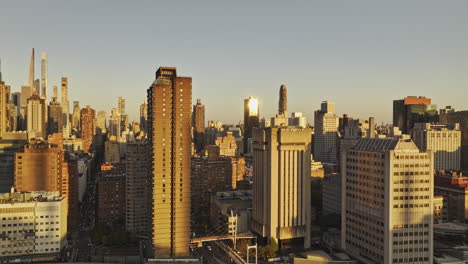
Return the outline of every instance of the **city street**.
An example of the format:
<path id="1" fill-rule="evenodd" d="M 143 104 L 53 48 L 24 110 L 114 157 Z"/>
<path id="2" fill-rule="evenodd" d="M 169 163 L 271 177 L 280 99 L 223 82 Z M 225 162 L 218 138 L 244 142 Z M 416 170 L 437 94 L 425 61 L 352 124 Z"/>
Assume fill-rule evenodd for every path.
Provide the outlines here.
<path id="1" fill-rule="evenodd" d="M 97 179 L 96 175 L 91 175 L 88 180 L 87 192 L 83 198 L 81 206 L 81 211 L 78 234 L 78 239 L 74 241 L 74 245 L 70 261 L 90 261 L 93 253 L 93 247 L 91 235 L 91 231 L 94 226 L 95 222 L 96 212 L 96 179 Z"/>

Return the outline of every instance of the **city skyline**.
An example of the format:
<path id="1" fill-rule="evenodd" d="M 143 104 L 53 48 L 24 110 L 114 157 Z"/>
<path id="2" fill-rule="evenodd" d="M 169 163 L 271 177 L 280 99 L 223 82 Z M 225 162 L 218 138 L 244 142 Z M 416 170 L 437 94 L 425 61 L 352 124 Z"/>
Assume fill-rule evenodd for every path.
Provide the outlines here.
<path id="1" fill-rule="evenodd" d="M 377 124 L 391 122 L 393 101 L 408 95 L 419 95 L 431 98 L 439 109 L 451 104 L 460 110 L 468 108 L 462 97 L 454 96 L 462 93 L 468 85 L 466 56 L 468 39 L 463 33 L 468 20 L 465 15 L 468 3 L 439 3 L 435 1 L 418 1 L 404 4 L 361 1 L 345 4 L 336 2 L 300 4 L 269 2 L 268 6 L 261 3 L 250 4 L 248 9 L 240 5 L 203 2 L 195 4 L 187 2 L 184 9 L 176 9 L 178 4 L 143 2 L 139 6 L 113 1 L 112 13 L 107 2 L 71 4 L 67 5 L 52 1 L 49 8 L 42 3 L 31 3 L 28 11 L 17 3 L 9 3 L 2 6 L 5 11 L 0 20 L 0 31 L 4 40 L 0 53 L 4 80 L 14 93 L 28 83 L 29 58 L 32 47 L 39 53 L 48 52 L 48 95 L 54 85 L 58 85 L 62 76 L 69 78 L 69 98 L 80 101 L 80 105 L 91 105 L 94 109 L 110 111 L 115 105 L 116 97 L 125 97 L 130 120 L 138 120 L 139 107 L 145 99 L 145 89 L 152 73 L 162 64 L 182 69 L 182 75 L 193 77 L 193 99 L 201 98 L 206 107 L 206 120 L 220 120 L 227 123 L 235 123 L 242 119 L 242 100 L 251 96 L 259 98 L 261 117 L 268 118 L 275 116 L 277 87 L 283 84 L 288 86 L 289 112 L 303 112 L 312 125 L 313 113 L 324 100 L 335 102 L 337 116 L 347 113 L 352 117 L 365 119 L 374 115 Z M 158 41 L 159 36 L 170 33 L 167 28 L 181 33 L 167 41 Z M 157 7 L 175 11 L 176 15 L 157 15 Z M 36 58 L 35 69 L 40 69 L 40 60 Z M 36 70 L 35 78 L 40 78 L 40 70 Z M 106 96 L 113 100 L 99 100 Z"/>
<path id="2" fill-rule="evenodd" d="M 371 0 L 339 1 L 281 1 L 227 2 L 211 0 L 192 1 L 112 0 L 69 2 L 50 0 L 26 3 L 16 1 L 1 5 L 0 28 L 0 241 L 0 263 L 84 263 L 111 262 L 148 264 L 279 263 L 416 264 L 447 263 L 468 263 L 468 78 L 468 2 L 425 0 L 376 2 Z"/>

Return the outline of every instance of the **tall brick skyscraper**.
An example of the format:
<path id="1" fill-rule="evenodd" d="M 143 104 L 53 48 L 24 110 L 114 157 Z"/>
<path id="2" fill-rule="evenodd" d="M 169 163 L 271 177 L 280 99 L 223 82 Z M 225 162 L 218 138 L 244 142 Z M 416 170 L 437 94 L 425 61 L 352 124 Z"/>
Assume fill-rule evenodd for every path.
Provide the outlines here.
<path id="1" fill-rule="evenodd" d="M 189 255 L 190 231 L 190 192 L 191 132 L 191 89 L 192 79 L 188 77 L 177 77 L 176 68 L 160 67 L 156 73 L 156 79 L 147 91 L 148 99 L 148 117 L 149 121 L 148 134 L 152 158 L 152 167 L 150 175 L 150 193 L 152 217 L 150 224 L 154 253 L 154 257 L 160 258 L 184 257 Z"/>
<path id="2" fill-rule="evenodd" d="M 81 110 L 81 129 L 82 127 L 81 135 L 83 139 L 83 150 L 85 153 L 89 153 L 92 149 L 94 147 L 93 143 L 94 137 L 96 131 L 96 127 L 95 110 L 90 107 L 91 106 L 87 106 Z"/>
<path id="3" fill-rule="evenodd" d="M 201 99 L 197 99 L 197 104 L 193 105 L 192 124 L 194 131 L 194 140 L 195 146 L 197 151 L 202 151 L 204 147 L 204 143 L 205 115 L 205 106 L 201 103 Z"/>

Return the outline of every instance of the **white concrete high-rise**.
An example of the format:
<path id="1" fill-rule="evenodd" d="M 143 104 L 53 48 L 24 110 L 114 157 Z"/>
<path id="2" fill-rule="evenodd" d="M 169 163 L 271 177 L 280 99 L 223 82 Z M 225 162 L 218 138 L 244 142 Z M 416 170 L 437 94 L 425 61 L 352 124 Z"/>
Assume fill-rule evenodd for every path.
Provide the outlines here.
<path id="1" fill-rule="evenodd" d="M 432 150 L 434 153 L 434 170 L 460 170 L 461 154 L 461 142 L 462 138 L 459 124 L 446 124 L 446 125 L 426 123 L 416 123 L 412 131 L 412 138 L 417 146 L 422 150 Z"/>
<path id="2" fill-rule="evenodd" d="M 295 126 L 305 128 L 307 127 L 307 121 L 305 116 L 303 116 L 303 113 L 299 112 L 293 112 L 292 114 L 291 112 L 291 117 L 289 117 L 289 126 Z"/>
<path id="3" fill-rule="evenodd" d="M 28 99 L 27 110 L 27 126 L 28 136 L 32 138 L 39 138 L 46 139 L 46 125 L 47 121 L 46 116 L 47 107 L 44 99 L 39 97 L 38 95 L 33 95 Z"/>
<path id="4" fill-rule="evenodd" d="M 419 150 L 411 140 L 405 139 L 379 139 L 363 138 L 353 147 L 343 153 L 342 164 L 342 229 L 341 246 L 348 254 L 364 263 L 370 264 L 375 263 L 389 264 L 398 263 L 432 263 L 433 247 L 433 196 L 434 190 L 433 171 L 433 155 L 431 151 L 424 152 Z"/>
<path id="5" fill-rule="evenodd" d="M 30 263 L 38 261 L 52 263 L 59 257 L 62 250 L 67 244 L 67 197 L 61 196 L 59 192 L 34 191 L 36 192 L 24 192 L 4 193 L 0 194 L 0 210 L 2 218 L 0 220 L 0 233 L 4 234 L 0 242 L 0 258 L 7 263 Z"/>
<path id="6" fill-rule="evenodd" d="M 310 248 L 311 212 L 310 180 L 311 172 L 311 128 L 273 127 L 268 128 L 254 129 L 253 136 L 253 151 L 254 169 L 253 194 L 252 229 L 263 238 L 273 238 L 281 248 L 296 247 Z"/>

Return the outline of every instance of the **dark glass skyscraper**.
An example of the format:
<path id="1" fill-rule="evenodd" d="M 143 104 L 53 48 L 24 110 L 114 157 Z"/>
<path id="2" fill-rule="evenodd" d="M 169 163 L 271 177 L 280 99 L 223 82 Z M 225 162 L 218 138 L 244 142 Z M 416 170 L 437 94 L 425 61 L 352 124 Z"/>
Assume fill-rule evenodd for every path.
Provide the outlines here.
<path id="1" fill-rule="evenodd" d="M 437 109 L 436 105 L 431 104 L 431 99 L 424 97 L 408 96 L 401 100 L 393 100 L 393 125 L 399 127 L 403 134 L 409 134 L 415 123 L 429 123 L 438 121 Z"/>
<path id="2" fill-rule="evenodd" d="M 251 149 L 250 145 L 252 144 L 248 143 L 251 141 L 252 135 L 252 129 L 255 127 L 259 127 L 259 102 L 257 98 L 253 97 L 249 97 L 249 98 L 244 100 L 244 122 L 243 145 L 243 153 L 249 153 Z"/>

